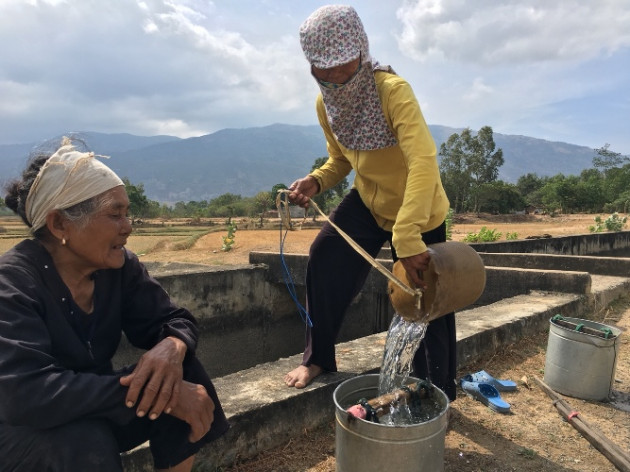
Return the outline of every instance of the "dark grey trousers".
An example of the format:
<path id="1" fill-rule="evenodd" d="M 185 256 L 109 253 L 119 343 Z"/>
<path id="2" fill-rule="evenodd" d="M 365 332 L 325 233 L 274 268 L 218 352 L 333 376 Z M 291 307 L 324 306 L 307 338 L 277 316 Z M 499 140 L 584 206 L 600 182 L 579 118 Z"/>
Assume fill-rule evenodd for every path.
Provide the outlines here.
<path id="1" fill-rule="evenodd" d="M 346 310 L 363 285 L 372 266 L 346 242 L 330 224 L 326 222 L 311 246 L 306 277 L 307 309 L 314 326 L 307 329 L 305 350 L 302 365 L 315 364 L 328 371 L 336 371 L 335 344 Z M 429 380 L 446 393 L 451 401 L 456 398 L 456 337 L 454 313 L 450 313 L 430 322 L 424 339 L 414 357 L 414 376 Z M 376 257 L 385 242 L 392 240 L 392 233 L 380 228 L 356 190 L 351 190 L 329 218 L 372 256 Z M 431 244 L 446 241 L 446 227 L 444 223 L 437 228 L 422 234 L 424 243 Z M 397 260 L 395 250 L 392 246 L 392 259 Z"/>
<path id="2" fill-rule="evenodd" d="M 149 440 L 155 468 L 167 468 L 178 464 L 196 453 L 205 444 L 222 435 L 229 427 L 213 385 L 202 366 L 196 358 L 190 357 L 184 362 L 184 379 L 204 386 L 215 403 L 214 420 L 211 430 L 199 442 L 193 443 L 188 442 L 189 426 L 185 422 L 165 414 L 153 421 L 146 418 L 136 418 L 126 425 L 116 425 L 104 418 L 88 418 L 49 429 L 39 430 L 28 427 L 12 426 L 0 423 L 0 471 L 5 472 L 75 472 L 79 471 L 102 472 L 123 472 L 120 453 L 131 449 Z"/>

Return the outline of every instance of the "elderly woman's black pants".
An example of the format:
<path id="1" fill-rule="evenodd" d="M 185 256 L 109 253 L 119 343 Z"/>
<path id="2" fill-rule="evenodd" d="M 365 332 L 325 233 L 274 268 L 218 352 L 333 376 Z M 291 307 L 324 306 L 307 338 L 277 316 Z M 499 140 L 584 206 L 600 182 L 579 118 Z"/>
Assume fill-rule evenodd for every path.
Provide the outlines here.
<path id="1" fill-rule="evenodd" d="M 202 383 L 215 403 L 214 420 L 211 430 L 198 443 L 191 443 L 187 440 L 190 429 L 186 423 L 169 415 L 163 414 L 153 422 L 147 418 L 135 418 L 131 423 L 122 426 L 114 424 L 103 418 L 87 418 L 54 428 L 43 430 L 35 430 L 29 427 L 10 426 L 0 424 L 0 471 L 5 472 L 122 472 L 121 452 L 129 450 L 149 440 L 155 468 L 165 469 L 178 464 L 194 454 L 206 443 L 222 435 L 229 427 L 212 383 L 199 361 L 192 356 L 187 358 L 184 364 L 184 378 L 194 383 Z"/>
<path id="2" fill-rule="evenodd" d="M 311 246 L 306 278 L 307 298 L 307 309 L 314 326 L 307 329 L 306 346 L 303 358 L 303 365 L 315 364 L 328 371 L 337 371 L 335 356 L 335 343 L 347 308 L 361 289 L 372 266 L 346 242 L 330 224 L 326 222 Z M 414 358 L 414 376 L 428 380 L 444 391 L 451 401 L 456 398 L 456 337 L 454 312 L 430 321 L 425 337 Z M 387 240 L 391 243 L 392 233 L 379 227 L 369 210 L 363 203 L 357 191 L 352 189 L 329 218 L 374 258 Z M 423 240 L 427 245 L 446 241 L 446 228 L 443 224 L 437 228 L 422 234 Z M 393 260 L 397 259 L 394 248 L 392 248 Z"/>

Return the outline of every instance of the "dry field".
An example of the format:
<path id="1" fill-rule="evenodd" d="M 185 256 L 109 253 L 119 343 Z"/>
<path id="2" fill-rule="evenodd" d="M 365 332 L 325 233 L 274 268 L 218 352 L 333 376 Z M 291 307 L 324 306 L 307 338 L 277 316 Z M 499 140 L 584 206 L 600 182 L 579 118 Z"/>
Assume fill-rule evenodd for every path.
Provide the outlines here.
<path id="1" fill-rule="evenodd" d="M 212 232 L 199 238 L 192 247 L 184 251 L 170 249 L 169 243 L 163 244 L 159 249 L 148 252 L 140 258 L 147 261 L 170 261 L 195 262 L 215 265 L 248 263 L 249 253 L 253 251 L 264 252 L 279 252 L 281 237 L 280 225 L 276 222 L 274 229 L 254 230 L 237 230 L 234 244 L 230 252 L 221 251 L 223 231 Z M 554 236 L 589 233 L 588 227 L 594 224 L 594 215 L 579 214 L 553 217 L 538 215 L 488 216 L 484 217 L 466 216 L 457 217 L 453 223 L 452 240 L 461 241 L 468 234 L 478 232 L 482 227 L 502 233 L 504 240 L 506 233 L 517 233 L 519 238 L 523 239 L 529 236 L 539 236 L 548 234 Z M 291 231 L 285 236 L 283 249 L 285 253 L 293 253 L 306 254 L 318 231 L 316 228 L 306 228 L 296 231 Z M 134 250 L 148 246 L 141 236 L 131 236 L 128 247 Z M 237 220 L 237 226 L 246 225 L 248 220 Z M 605 219 L 608 215 L 600 215 Z"/>
<path id="2" fill-rule="evenodd" d="M 157 251 L 151 251 L 141 257 L 144 261 L 180 261 L 213 264 L 237 264 L 248 263 L 249 253 L 253 251 L 263 251 L 279 252 L 281 233 L 278 222 L 275 229 L 255 230 L 237 230 L 234 244 L 232 250 L 228 252 L 221 251 L 223 231 L 210 233 L 198 239 L 194 245 L 185 251 L 172 250 L 166 244 Z M 478 231 L 483 227 L 503 233 L 503 239 L 508 232 L 517 233 L 519 238 L 549 234 L 553 236 L 588 233 L 588 227 L 594 224 L 594 215 L 580 215 L 551 217 L 543 215 L 525 215 L 474 217 L 473 216 L 459 217 L 454 221 L 451 239 L 461 241 L 469 233 Z M 319 229 L 305 229 L 289 232 L 284 240 L 283 252 L 306 254 Z M 147 245 L 136 240 L 143 238 L 131 236 L 128 246 L 135 251 L 135 244 Z M 238 227 L 241 223 L 235 220 Z M 247 220 L 242 220 L 244 225 Z"/>
<path id="3" fill-rule="evenodd" d="M 252 230 L 239 229 L 251 223 L 248 219 L 236 220 L 237 229 L 234 246 L 229 252 L 221 251 L 223 231 L 215 231 L 202 236 L 190 247 L 183 251 L 172 248 L 174 243 L 171 237 L 165 238 L 158 235 L 150 236 L 151 240 L 141 235 L 131 236 L 127 247 L 135 251 L 144 253 L 140 259 L 147 261 L 174 261 L 202 263 L 215 265 L 248 263 L 249 253 L 253 251 L 266 252 L 278 252 L 282 234 L 279 223 L 266 223 L 274 229 Z M 507 233 L 517 233 L 519 238 L 545 235 L 558 236 L 588 233 L 589 226 L 593 225 L 595 215 L 578 214 L 553 217 L 542 215 L 487 216 L 483 217 L 469 216 L 460 216 L 455 219 L 452 230 L 452 240 L 461 241 L 468 234 L 478 232 L 482 227 L 502 233 L 504 238 Z M 283 252 L 306 254 L 311 243 L 319 230 L 315 228 L 307 228 L 289 232 L 284 240 Z M 608 215 L 600 215 L 605 219 Z"/>
<path id="4" fill-rule="evenodd" d="M 215 265 L 248 263 L 249 253 L 253 251 L 264 251 L 279 252 L 281 237 L 280 224 L 276 221 L 267 220 L 264 229 L 244 229 L 253 226 L 252 219 L 236 218 L 237 231 L 234 244 L 229 252 L 222 251 L 222 236 L 227 235 L 223 221 L 214 220 L 212 226 L 192 226 L 181 220 L 161 222 L 161 225 L 137 226 L 128 241 L 127 247 L 138 254 L 141 260 L 164 262 L 172 261 L 201 263 Z M 576 214 L 552 217 L 545 215 L 458 215 L 454 220 L 452 228 L 452 240 L 461 241 L 467 234 L 478 232 L 482 227 L 502 233 L 502 240 L 509 233 L 516 233 L 519 239 L 545 235 L 558 236 L 588 233 L 588 228 L 594 224 L 594 215 Z M 0 253 L 4 252 L 25 237 L 26 229 L 16 217 L 0 217 Z M 296 231 L 291 231 L 286 236 L 283 249 L 285 253 L 307 253 L 311 243 L 318 232 L 318 228 L 306 228 Z M 604 219 L 609 215 L 599 215 Z"/>

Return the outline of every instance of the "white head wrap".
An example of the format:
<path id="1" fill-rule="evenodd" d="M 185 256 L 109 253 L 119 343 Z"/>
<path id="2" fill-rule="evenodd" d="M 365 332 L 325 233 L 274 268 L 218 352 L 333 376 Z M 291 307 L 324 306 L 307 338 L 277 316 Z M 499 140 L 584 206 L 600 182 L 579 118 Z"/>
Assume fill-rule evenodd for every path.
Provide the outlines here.
<path id="1" fill-rule="evenodd" d="M 94 152 L 77 152 L 68 138 L 64 138 L 62 146 L 44 163 L 30 189 L 25 204 L 26 217 L 31 224 L 31 233 L 46 225 L 46 217 L 51 211 L 66 209 L 87 200 L 113 188 L 125 184 L 111 169 L 95 158 Z"/>
<path id="2" fill-rule="evenodd" d="M 311 65 L 319 69 L 327 69 L 348 63 L 361 57 L 360 69 L 347 83 L 339 85 L 335 84 L 323 84 L 318 81 L 326 110 L 328 120 L 336 137 L 341 144 L 350 149 L 363 150 L 379 149 L 396 145 L 397 141 L 389 127 L 384 114 L 373 74 L 376 69 L 394 73 L 391 67 L 381 65 L 370 56 L 367 35 L 360 19 L 353 7 L 342 5 L 328 5 L 319 8 L 308 17 L 300 27 L 300 39 L 302 48 L 307 59 Z"/>

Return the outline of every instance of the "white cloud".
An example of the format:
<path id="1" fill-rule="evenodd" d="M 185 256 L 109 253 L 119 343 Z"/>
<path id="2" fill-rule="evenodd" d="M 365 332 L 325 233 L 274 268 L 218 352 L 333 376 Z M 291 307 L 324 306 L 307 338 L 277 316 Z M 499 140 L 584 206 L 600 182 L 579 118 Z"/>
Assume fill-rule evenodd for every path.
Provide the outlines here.
<path id="1" fill-rule="evenodd" d="M 233 2 L 214 2 L 206 0 L 0 0 L 0 44 L 5 45 L 0 56 L 0 144 L 38 140 L 70 130 L 196 136 L 229 127 L 265 126 L 272 123 L 315 124 L 314 100 L 318 90 L 299 46 L 298 27 L 310 13 L 328 0 L 302 0 L 294 3 L 277 0 L 240 0 Z M 563 138 L 571 142 L 579 138 L 599 144 L 623 139 L 630 152 L 630 137 L 616 125 L 619 116 L 629 119 L 628 104 L 619 108 L 627 94 L 630 65 L 630 5 L 627 1 L 535 0 L 430 0 L 382 2 L 355 2 L 369 35 L 372 52 L 382 63 L 390 64 L 412 84 L 429 123 L 476 128 L 489 124 L 496 131 L 551 136 L 563 129 Z M 593 107 L 595 96 L 618 108 Z M 615 130 L 615 136 L 601 137 L 608 130 Z"/>
<path id="2" fill-rule="evenodd" d="M 534 62 L 559 60 L 566 61 L 582 61 L 591 59 L 601 54 L 611 54 L 621 48 L 630 46 L 630 3 L 616 0 L 602 0 L 595 2 L 586 2 L 579 0 L 550 1 L 546 0 L 480 0 L 473 2 L 462 0 L 407 0 L 396 12 L 403 27 L 397 38 L 402 52 L 417 60 L 423 61 L 432 58 L 490 64 Z"/>
<path id="3" fill-rule="evenodd" d="M 563 140 L 580 144 L 614 141 L 623 149 L 630 150 L 630 142 L 618 130 L 618 121 L 624 110 L 611 109 L 611 104 L 626 94 L 630 56 L 630 3 L 611 0 L 592 2 L 569 0 L 554 2 L 543 0 L 481 0 L 473 2 L 462 0 L 405 0 L 396 12 L 400 27 L 395 34 L 399 51 L 422 68 L 431 71 L 423 80 L 430 112 L 428 121 L 457 126 L 469 126 L 474 129 L 490 124 L 496 132 L 531 135 L 548 139 Z M 625 121 L 630 118 L 627 106 Z M 589 97 L 598 97 L 599 103 Z"/>
<path id="4" fill-rule="evenodd" d="M 485 84 L 483 78 L 478 77 L 474 79 L 474 80 L 470 88 L 464 95 L 464 99 L 468 101 L 477 101 L 492 93 L 494 88 Z"/>
<path id="5" fill-rule="evenodd" d="M 170 1 L 148 0 L 136 3 L 129 2 L 105 3 L 80 0 L 72 2 L 72 11 L 60 3 L 0 4 L 0 41 L 6 44 L 14 37 L 22 38 L 18 46 L 0 57 L 0 98 L 12 96 L 6 84 L 19 89 L 22 96 L 27 96 L 42 88 L 57 96 L 72 96 L 77 111 L 64 119 L 73 130 L 81 127 L 75 118 L 81 115 L 84 129 L 95 125 L 100 121 L 81 110 L 91 107 L 94 116 L 111 114 L 121 131 L 163 132 L 167 127 L 182 136 L 208 133 L 224 127 L 223 123 L 244 126 L 270 123 L 263 113 L 276 116 L 270 120 L 291 122 L 290 112 L 308 110 L 312 116 L 312 96 L 303 95 L 304 81 L 312 81 L 294 35 L 268 33 L 264 42 L 253 43 L 246 37 L 247 31 L 236 29 L 240 23 L 219 13 L 213 3 L 205 1 Z M 9 103 L 4 108 L 11 107 L 16 119 L 14 125 L 27 126 L 33 111 L 23 103 Z M 127 130 L 121 127 L 134 121 L 115 114 L 121 103 L 134 103 L 127 113 L 133 116 L 137 111 L 144 121 Z M 40 116 L 48 112 L 51 98 L 38 94 Z"/>

